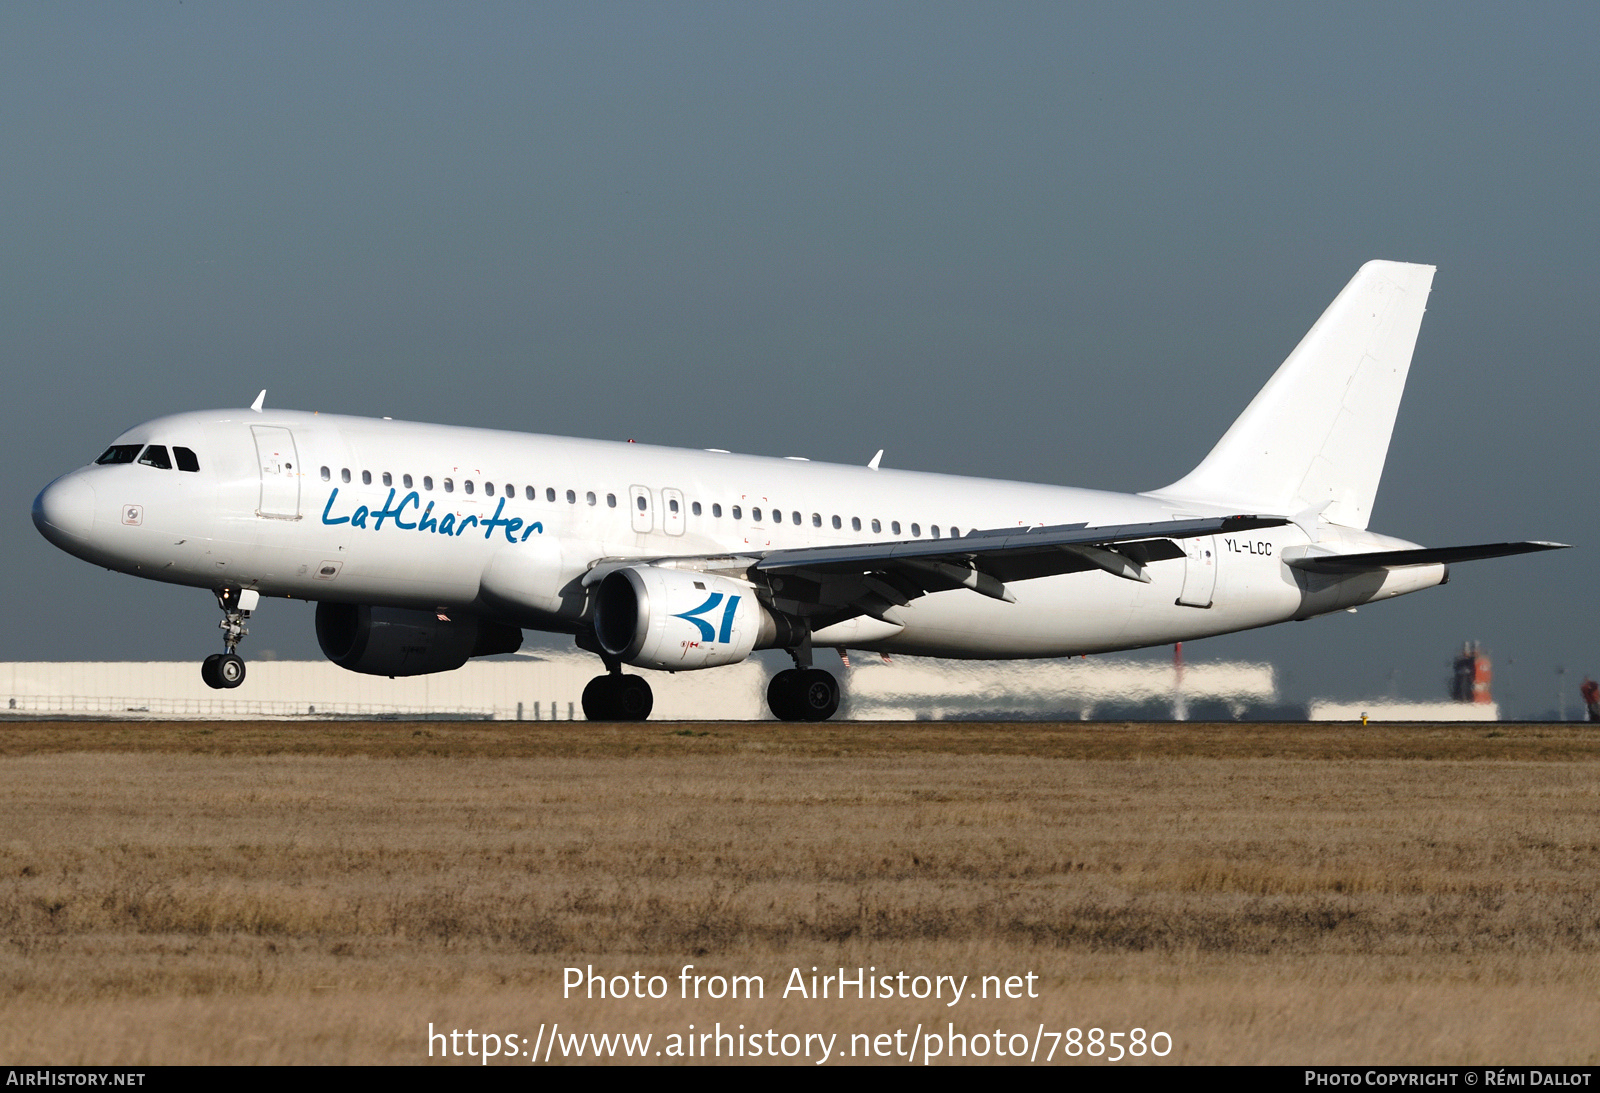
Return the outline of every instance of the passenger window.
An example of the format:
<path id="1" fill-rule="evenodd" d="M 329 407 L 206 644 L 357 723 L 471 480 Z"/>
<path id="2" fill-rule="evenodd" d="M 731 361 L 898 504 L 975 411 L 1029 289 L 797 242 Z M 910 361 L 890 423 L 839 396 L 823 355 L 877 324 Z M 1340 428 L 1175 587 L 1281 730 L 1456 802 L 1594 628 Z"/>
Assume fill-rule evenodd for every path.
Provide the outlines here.
<path id="1" fill-rule="evenodd" d="M 495 488 L 493 482 L 486 482 L 485 489 L 486 496 L 494 496 Z M 470 483 L 468 483 L 469 489 L 470 493 Z"/>
<path id="2" fill-rule="evenodd" d="M 452 493 L 454 489 L 453 479 L 446 477 L 448 478 L 443 479 L 443 488 L 446 493 Z"/>
<path id="3" fill-rule="evenodd" d="M 423 481 L 423 486 L 425 491 L 433 491 L 434 485 L 431 476 L 424 476 Z"/>
<path id="4" fill-rule="evenodd" d="M 473 480 L 464 480 L 464 491 L 469 495 L 473 494 L 475 489 Z"/>
<path id="5" fill-rule="evenodd" d="M 738 520 L 742 518 L 742 511 L 741 506 L 734 505 L 731 510 L 731 515 L 733 519 Z"/>
<path id="6" fill-rule="evenodd" d="M 615 493 L 608 493 L 606 496 L 608 507 L 613 509 L 617 507 L 617 499 Z"/>
<path id="7" fill-rule="evenodd" d="M 405 474 L 402 478 L 403 488 L 410 490 L 413 488 L 413 477 L 409 474 Z"/>
<path id="8" fill-rule="evenodd" d="M 861 529 L 861 522 L 859 517 L 852 517 L 851 522 L 852 530 L 859 532 Z"/>
<path id="9" fill-rule="evenodd" d="M 891 521 L 891 527 L 892 533 L 896 535 L 901 535 L 901 525 L 899 521 Z"/>
<path id="10" fill-rule="evenodd" d="M 383 472 L 382 477 L 382 484 L 386 487 L 392 487 L 393 484 L 391 472 Z"/>
<path id="11" fill-rule="evenodd" d="M 595 506 L 597 503 L 597 495 L 592 491 L 586 492 L 586 501 L 589 506 Z"/>
<path id="12" fill-rule="evenodd" d="M 680 509 L 679 502 L 675 499 L 669 499 L 669 511 L 672 513 L 678 513 Z"/>
<path id="13" fill-rule="evenodd" d="M 722 509 L 719 503 L 713 503 L 712 508 L 712 516 L 719 519 L 722 515 Z"/>
<path id="14" fill-rule="evenodd" d="M 647 507 L 647 500 L 642 494 L 636 497 L 636 506 L 639 511 L 646 511 Z"/>
<path id="15" fill-rule="evenodd" d="M 331 475 L 330 468 L 326 466 L 322 466 L 320 469 L 321 480 L 326 482 L 331 480 Z"/>
<path id="16" fill-rule="evenodd" d="M 871 529 L 874 534 L 881 534 L 881 524 L 879 519 L 875 518 L 871 520 Z"/>
<path id="17" fill-rule="evenodd" d="M 802 523 L 802 515 L 797 509 L 791 513 L 791 523 L 798 526 Z"/>
<path id="18" fill-rule="evenodd" d="M 758 522 L 762 519 L 760 507 L 753 507 L 751 510 L 751 519 Z"/>
<path id="19" fill-rule="evenodd" d="M 525 499 L 531 501 L 536 500 L 536 489 L 530 485 L 525 487 Z"/>
<path id="20" fill-rule="evenodd" d="M 372 481 L 371 472 L 364 469 L 361 474 L 363 485 L 370 485 Z"/>
<path id="21" fill-rule="evenodd" d="M 919 524 L 915 522 L 911 524 L 911 532 L 914 537 L 920 537 L 921 533 Z"/>
<path id="22" fill-rule="evenodd" d="M 114 445 L 110 447 L 95 461 L 97 465 L 107 465 L 128 464 L 134 462 L 142 448 L 140 444 Z"/>
<path id="23" fill-rule="evenodd" d="M 930 525 L 930 533 L 931 537 L 936 539 L 940 537 L 940 531 L 938 525 Z"/>
<path id="24" fill-rule="evenodd" d="M 514 498 L 516 493 L 514 485 L 508 483 L 505 486 L 504 493 L 507 498 Z"/>
<path id="25" fill-rule="evenodd" d="M 812 513 L 812 525 L 815 527 L 822 527 L 822 520 L 819 513 Z"/>
<path id="26" fill-rule="evenodd" d="M 149 445 L 139 459 L 138 463 L 161 469 L 171 469 L 171 463 L 166 447 L 162 445 Z"/>
<path id="27" fill-rule="evenodd" d="M 570 489 L 566 491 L 566 499 L 569 504 L 575 504 L 577 499 L 575 491 Z"/>
<path id="28" fill-rule="evenodd" d="M 691 511 L 693 515 L 698 516 L 702 515 L 702 507 L 700 502 L 696 501 L 691 503 Z"/>
<path id="29" fill-rule="evenodd" d="M 834 515 L 831 519 L 832 527 L 836 530 L 842 529 L 842 523 L 841 519 L 838 515 Z"/>
<path id="30" fill-rule="evenodd" d="M 199 464 L 196 454 L 188 447 L 174 446 L 173 453 L 179 471 L 199 472 Z M 324 476 L 326 479 L 326 468 L 324 468 Z"/>
<path id="31" fill-rule="evenodd" d="M 547 488 L 546 493 L 547 501 L 552 503 L 556 501 L 556 491 L 552 488 Z"/>
<path id="32" fill-rule="evenodd" d="M 351 471 L 347 468 L 341 468 L 341 481 L 346 484 L 351 483 Z"/>
<path id="33" fill-rule="evenodd" d="M 953 526 L 950 529 L 950 535 L 952 538 L 956 538 L 960 537 L 959 527 Z"/>

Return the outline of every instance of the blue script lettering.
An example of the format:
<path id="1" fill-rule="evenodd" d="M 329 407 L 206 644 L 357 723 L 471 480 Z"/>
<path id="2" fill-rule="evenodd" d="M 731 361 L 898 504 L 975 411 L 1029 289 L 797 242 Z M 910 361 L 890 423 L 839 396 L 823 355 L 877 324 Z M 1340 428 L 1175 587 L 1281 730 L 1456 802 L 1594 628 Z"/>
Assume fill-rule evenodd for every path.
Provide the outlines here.
<path id="1" fill-rule="evenodd" d="M 409 493 L 402 500 L 399 507 L 394 514 L 394 522 L 397 527 L 406 530 L 412 530 L 417 528 L 417 523 L 405 523 L 400 518 L 407 504 L 413 504 L 420 507 L 420 496 L 414 491 Z"/>
<path id="2" fill-rule="evenodd" d="M 340 490 L 336 486 L 330 492 L 321 517 L 323 524 L 333 526 L 346 524 L 363 530 L 382 531 L 387 520 L 396 529 L 457 537 L 465 533 L 469 527 L 483 527 L 485 540 L 492 540 L 497 529 L 502 531 L 506 542 L 513 544 L 524 542 L 533 534 L 542 534 L 544 529 L 541 521 L 526 522 L 520 517 L 505 516 L 506 498 L 500 498 L 493 515 L 482 519 L 475 515 L 457 516 L 450 512 L 437 519 L 432 516 L 435 502 L 429 501 L 424 508 L 418 492 L 410 491 L 395 504 L 396 490 L 391 488 L 381 508 L 374 510 L 359 504 L 351 514 L 335 517 L 331 514 Z M 402 518 L 408 506 L 421 509 L 417 519 L 409 522 Z"/>
<path id="3" fill-rule="evenodd" d="M 333 519 L 328 518 L 333 503 L 337 496 L 338 490 L 336 486 L 330 494 L 322 516 L 322 522 L 327 525 L 336 525 L 350 522 L 348 516 Z"/>

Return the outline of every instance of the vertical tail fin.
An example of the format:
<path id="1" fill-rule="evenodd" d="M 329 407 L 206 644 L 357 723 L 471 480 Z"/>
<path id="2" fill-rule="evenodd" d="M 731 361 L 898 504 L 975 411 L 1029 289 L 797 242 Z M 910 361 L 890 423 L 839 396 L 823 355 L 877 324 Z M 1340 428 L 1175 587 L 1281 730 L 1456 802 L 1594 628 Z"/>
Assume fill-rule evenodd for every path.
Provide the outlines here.
<path id="1" fill-rule="evenodd" d="M 1318 510 L 1328 522 L 1366 529 L 1436 267 L 1374 260 L 1364 264 L 1203 461 L 1187 476 L 1153 494 L 1163 497 L 1218 505 L 1240 511 L 1289 515 Z"/>

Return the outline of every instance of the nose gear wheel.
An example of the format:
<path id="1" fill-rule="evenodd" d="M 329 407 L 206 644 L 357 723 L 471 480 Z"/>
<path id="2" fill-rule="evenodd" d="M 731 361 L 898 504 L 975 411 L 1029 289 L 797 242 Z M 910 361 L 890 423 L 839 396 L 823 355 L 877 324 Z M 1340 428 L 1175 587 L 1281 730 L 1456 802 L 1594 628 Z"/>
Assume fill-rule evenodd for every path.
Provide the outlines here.
<path id="1" fill-rule="evenodd" d="M 249 632 L 244 624 L 259 601 L 259 592 L 247 589 L 225 588 L 215 592 L 218 604 L 225 616 L 219 627 L 224 631 L 226 652 L 209 656 L 201 663 L 202 682 L 214 689 L 231 689 L 242 685 L 246 675 L 245 662 L 235 651 L 239 643 Z"/>

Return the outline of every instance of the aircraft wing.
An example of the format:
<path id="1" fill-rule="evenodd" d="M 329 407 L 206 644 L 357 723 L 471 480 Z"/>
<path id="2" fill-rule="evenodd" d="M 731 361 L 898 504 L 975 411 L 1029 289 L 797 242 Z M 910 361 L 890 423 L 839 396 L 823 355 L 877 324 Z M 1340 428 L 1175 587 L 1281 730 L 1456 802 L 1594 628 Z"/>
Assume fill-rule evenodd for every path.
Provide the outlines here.
<path id="1" fill-rule="evenodd" d="M 1240 532 L 1289 524 L 1286 518 L 1266 516 L 1234 516 L 1095 527 L 1080 524 L 978 531 L 956 538 L 879 542 L 773 551 L 755 559 L 749 575 L 764 577 L 778 606 L 822 625 L 863 614 L 878 617 L 926 593 L 965 588 L 996 599 L 1016 602 L 1008 584 L 1045 576 L 1098 569 L 1124 578 L 1149 584 L 1148 563 L 1184 557 L 1185 551 L 1175 540 L 1226 532 Z"/>
<path id="2" fill-rule="evenodd" d="M 1092 527 L 1082 524 L 975 531 L 957 538 L 923 539 L 779 550 L 763 554 L 649 559 L 599 558 L 581 581 L 585 586 L 596 584 L 612 571 L 644 562 L 727 574 L 756 580 L 765 590 L 770 603 L 784 612 L 809 619 L 814 629 L 863 614 L 878 618 L 929 592 L 965 588 L 996 599 L 1015 602 L 1009 583 L 1073 572 L 1097 570 L 1149 584 L 1148 563 L 1186 556 L 1175 540 L 1227 532 L 1239 532 L 1291 524 L 1284 517 L 1243 515 Z"/>
<path id="3" fill-rule="evenodd" d="M 1182 557 L 1185 553 L 1172 540 L 1225 532 L 1238 532 L 1285 525 L 1291 521 L 1279 517 L 1234 516 L 1097 527 L 1081 524 L 975 531 L 958 538 L 899 541 L 773 551 L 762 557 L 754 567 L 757 572 L 773 574 L 804 571 L 823 572 L 858 572 L 902 568 L 917 569 L 921 564 L 936 563 L 964 566 L 1005 582 L 1095 568 L 1107 568 L 1114 560 L 1089 561 L 1098 555 L 1087 547 L 1124 555 L 1125 564 L 1112 571 L 1135 580 L 1134 570 L 1151 561 Z"/>

